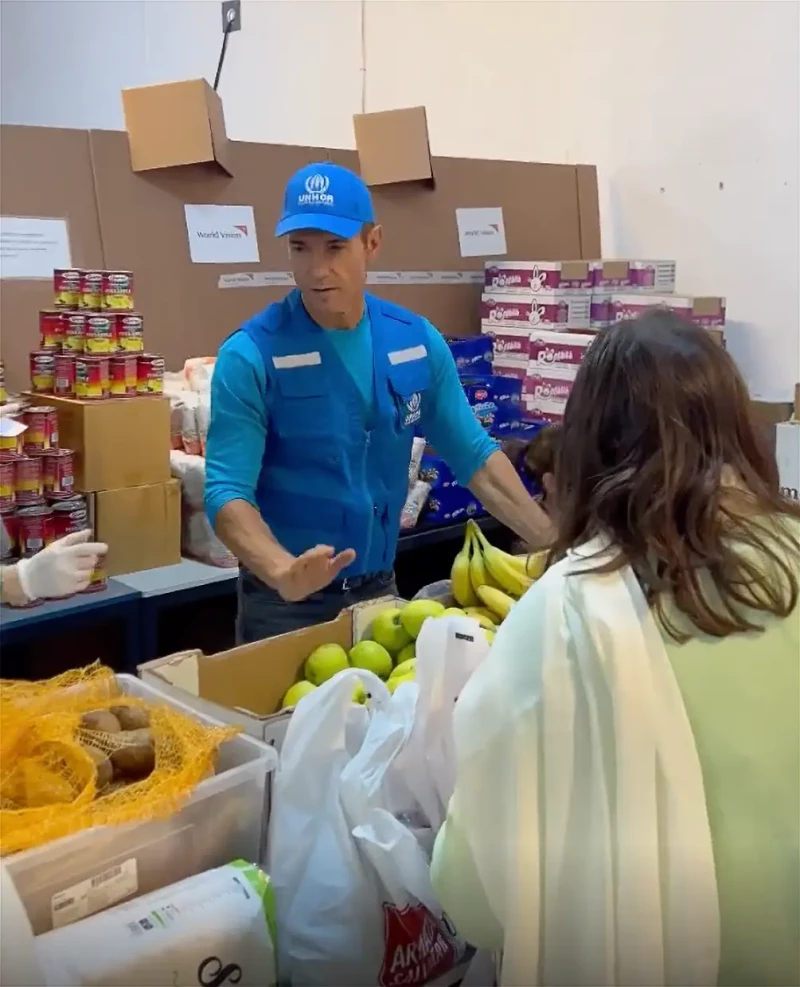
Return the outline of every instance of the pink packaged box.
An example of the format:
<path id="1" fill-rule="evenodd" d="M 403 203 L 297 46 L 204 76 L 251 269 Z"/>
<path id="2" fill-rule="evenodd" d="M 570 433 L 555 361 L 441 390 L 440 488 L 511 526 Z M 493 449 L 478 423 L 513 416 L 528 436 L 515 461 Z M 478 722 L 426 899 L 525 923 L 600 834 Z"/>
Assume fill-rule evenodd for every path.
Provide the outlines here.
<path id="1" fill-rule="evenodd" d="M 529 361 L 530 347 L 530 328 L 517 326 L 509 326 L 496 323 L 490 324 L 482 323 L 481 330 L 483 334 L 491 336 L 493 347 L 493 369 L 498 362 L 506 367 L 510 364 L 520 365 L 526 368 Z"/>
<path id="2" fill-rule="evenodd" d="M 562 421 L 568 398 L 574 381 L 555 369 L 542 370 L 530 367 L 523 387 L 522 404 L 522 417 L 526 420 L 534 420 L 558 423 Z"/>
<path id="3" fill-rule="evenodd" d="M 615 322 L 638 317 L 654 307 L 663 307 L 671 310 L 681 317 L 706 328 L 724 328 L 726 315 L 726 300 L 718 296 L 696 297 L 677 295 L 651 295 L 627 293 L 625 294 L 611 294 L 610 299 L 610 321 Z"/>
<path id="4" fill-rule="evenodd" d="M 556 332 L 536 329 L 531 332 L 530 345 L 529 370 L 536 368 L 544 372 L 552 369 L 569 375 L 570 379 L 574 379 L 587 349 L 594 339 L 593 335 L 568 332 Z"/>
<path id="5" fill-rule="evenodd" d="M 593 291 L 629 289 L 664 294 L 673 292 L 675 288 L 676 270 L 676 263 L 672 261 L 630 260 L 601 260 L 590 262 Z"/>
<path id="6" fill-rule="evenodd" d="M 544 292 L 533 295 L 513 297 L 507 294 L 484 292 L 482 296 L 481 309 L 482 326 L 503 325 L 507 326 L 552 327 L 563 329 L 589 329 L 591 295 L 587 292 L 568 294 L 552 292 Z"/>
<path id="7" fill-rule="evenodd" d="M 578 261 L 527 261 L 487 262 L 485 266 L 485 287 L 488 292 L 499 293 L 531 293 L 559 291 L 572 291 L 585 292 L 592 289 L 592 273 L 589 261 Z"/>
<path id="8" fill-rule="evenodd" d="M 524 383 L 528 370 L 529 360 L 524 362 L 503 356 L 492 360 L 492 371 L 494 375 L 514 378 Z"/>

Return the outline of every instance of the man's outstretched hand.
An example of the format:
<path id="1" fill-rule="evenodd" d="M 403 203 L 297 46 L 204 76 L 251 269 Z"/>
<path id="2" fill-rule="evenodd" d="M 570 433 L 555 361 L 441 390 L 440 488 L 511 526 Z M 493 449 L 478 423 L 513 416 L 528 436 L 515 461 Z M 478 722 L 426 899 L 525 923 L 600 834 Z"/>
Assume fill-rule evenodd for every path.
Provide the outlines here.
<path id="1" fill-rule="evenodd" d="M 299 556 L 293 558 L 272 579 L 273 587 L 286 602 L 300 601 L 323 589 L 336 579 L 343 570 L 353 563 L 356 557 L 355 551 L 349 548 L 335 555 L 332 546 L 318 545 Z"/>

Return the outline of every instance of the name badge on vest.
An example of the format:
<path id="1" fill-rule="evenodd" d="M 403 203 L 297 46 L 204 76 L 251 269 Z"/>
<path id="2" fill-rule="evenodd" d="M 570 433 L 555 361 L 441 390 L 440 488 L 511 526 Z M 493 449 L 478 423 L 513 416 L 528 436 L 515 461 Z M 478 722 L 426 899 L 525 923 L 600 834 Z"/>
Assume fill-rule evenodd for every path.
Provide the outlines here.
<path id="1" fill-rule="evenodd" d="M 412 425 L 419 421 L 421 416 L 421 392 L 415 392 L 404 402 L 403 419 L 403 427 L 407 427 Z"/>

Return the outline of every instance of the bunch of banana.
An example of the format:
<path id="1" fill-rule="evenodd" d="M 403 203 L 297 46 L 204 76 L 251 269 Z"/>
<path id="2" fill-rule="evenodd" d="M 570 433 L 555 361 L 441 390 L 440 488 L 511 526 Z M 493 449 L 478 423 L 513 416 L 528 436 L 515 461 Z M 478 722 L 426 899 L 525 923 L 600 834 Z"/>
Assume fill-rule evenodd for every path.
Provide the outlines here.
<path id="1" fill-rule="evenodd" d="M 542 574 L 546 564 L 546 552 L 528 556 L 513 556 L 491 545 L 477 524 L 471 520 L 467 523 L 464 544 L 454 561 L 451 572 L 452 593 L 458 603 L 470 616 L 497 624 L 505 618 L 513 605 Z"/>

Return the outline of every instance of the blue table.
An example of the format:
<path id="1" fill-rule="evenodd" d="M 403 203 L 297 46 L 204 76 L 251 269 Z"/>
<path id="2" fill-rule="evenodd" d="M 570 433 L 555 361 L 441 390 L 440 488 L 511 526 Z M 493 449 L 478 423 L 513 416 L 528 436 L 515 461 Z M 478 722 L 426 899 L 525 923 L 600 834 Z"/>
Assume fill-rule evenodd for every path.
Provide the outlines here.
<path id="1" fill-rule="evenodd" d="M 125 649 L 126 671 L 134 672 L 140 660 L 140 615 L 139 610 L 140 592 L 111 578 L 106 589 L 91 593 L 81 594 L 62 600 L 49 601 L 31 608 L 15 608 L 0 604 L 0 647 L 24 643 L 45 630 L 64 630 L 111 619 L 119 619 L 125 624 Z"/>

